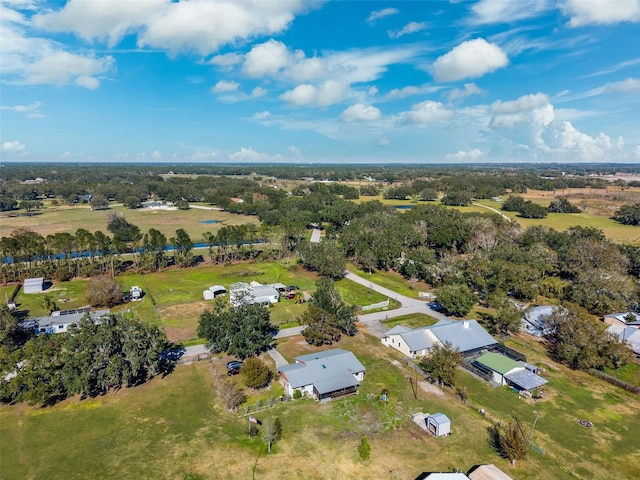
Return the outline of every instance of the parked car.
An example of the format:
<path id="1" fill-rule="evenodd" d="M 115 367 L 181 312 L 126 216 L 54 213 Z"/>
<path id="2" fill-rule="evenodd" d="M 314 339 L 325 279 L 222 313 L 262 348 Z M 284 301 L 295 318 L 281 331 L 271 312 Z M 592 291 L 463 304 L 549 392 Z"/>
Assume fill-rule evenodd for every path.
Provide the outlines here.
<path id="1" fill-rule="evenodd" d="M 284 298 L 288 299 L 290 300 L 295 298 L 296 297 L 296 293 L 293 291 L 291 291 L 284 294 Z"/>
<path id="2" fill-rule="evenodd" d="M 295 285 L 291 285 L 285 288 L 286 292 L 290 292 L 295 291 L 299 289 L 299 287 Z"/>
<path id="3" fill-rule="evenodd" d="M 227 369 L 229 370 L 233 370 L 238 369 L 238 370 L 243 366 L 243 362 L 241 361 L 231 361 L 227 363 Z"/>
<path id="4" fill-rule="evenodd" d="M 227 373 L 228 376 L 232 376 L 236 375 L 240 373 L 240 368 L 236 368 L 232 369 L 229 369 Z"/>

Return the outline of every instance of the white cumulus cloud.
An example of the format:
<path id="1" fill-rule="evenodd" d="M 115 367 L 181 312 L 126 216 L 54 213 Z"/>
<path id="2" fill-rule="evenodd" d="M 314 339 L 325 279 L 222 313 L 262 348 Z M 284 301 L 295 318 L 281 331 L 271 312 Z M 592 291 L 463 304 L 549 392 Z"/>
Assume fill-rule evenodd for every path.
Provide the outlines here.
<path id="1" fill-rule="evenodd" d="M 474 161 L 478 159 L 484 155 L 484 152 L 478 149 L 474 149 L 467 151 L 459 151 L 453 154 L 449 154 L 445 156 L 445 160 L 466 161 Z"/>
<path id="2" fill-rule="evenodd" d="M 345 98 L 349 92 L 349 87 L 346 82 L 342 82 L 333 80 L 327 80 L 317 87 L 310 84 L 305 84 L 299 85 L 293 89 L 282 94 L 279 98 L 287 102 L 293 106 L 328 106 L 339 102 Z"/>
<path id="3" fill-rule="evenodd" d="M 381 118 L 381 113 L 379 109 L 373 106 L 369 106 L 359 103 L 350 106 L 346 109 L 342 113 L 340 118 L 345 121 L 351 122 L 356 121 L 372 121 L 377 120 Z"/>
<path id="4" fill-rule="evenodd" d="M 229 155 L 229 160 L 240 162 L 252 162 L 267 161 L 272 160 L 278 156 L 274 157 L 268 154 L 254 150 L 251 146 L 249 147 L 242 147 L 240 150 Z"/>
<path id="5" fill-rule="evenodd" d="M 0 151 L 5 153 L 14 154 L 23 152 L 26 148 L 26 145 L 17 140 L 10 141 L 6 141 L 1 144 Z"/>
<path id="6" fill-rule="evenodd" d="M 505 66 L 509 63 L 509 59 L 502 49 L 496 44 L 488 42 L 482 38 L 478 38 L 464 42 L 454 48 L 449 52 L 437 59 L 433 64 L 434 74 L 437 81 L 450 81 L 478 77 L 496 70 Z"/>
<path id="7" fill-rule="evenodd" d="M 566 15 L 570 17 L 570 25 L 576 27 L 593 24 L 609 25 L 622 22 L 636 22 L 640 21 L 640 0 L 565 0 L 561 5 L 562 10 Z"/>
<path id="8" fill-rule="evenodd" d="M 473 83 L 466 83 L 462 89 L 457 88 L 452 90 L 449 94 L 449 100 L 457 100 L 478 94 L 482 94 L 483 90 L 478 87 Z"/>
<path id="9" fill-rule="evenodd" d="M 41 58 L 25 68 L 23 84 L 44 84 L 65 85 L 71 83 L 89 89 L 96 89 L 100 83 L 96 76 L 106 73 L 111 69 L 115 61 L 111 56 L 101 58 L 78 55 L 62 51 L 57 51 Z"/>
<path id="10" fill-rule="evenodd" d="M 48 12 L 37 16 L 34 22 L 41 28 L 58 32 L 72 32 L 87 40 L 106 40 L 111 47 L 117 44 L 127 35 L 136 34 L 138 46 L 166 49 L 173 54 L 184 51 L 196 51 L 203 55 L 215 52 L 223 45 L 244 39 L 249 39 L 261 35 L 271 35 L 281 33 L 289 27 L 295 16 L 315 7 L 313 3 L 300 0 L 281 0 L 274 2 L 255 0 L 244 1 L 222 0 L 215 1 L 203 0 L 177 1 L 161 0 L 132 1 L 128 0 L 70 0 L 60 10 Z"/>
<path id="11" fill-rule="evenodd" d="M 267 90 L 259 86 L 258 86 L 254 88 L 251 93 L 251 97 L 256 98 L 262 97 L 266 95 L 267 94 Z"/>
<path id="12" fill-rule="evenodd" d="M 443 103 L 431 101 L 426 101 L 413 105 L 412 110 L 400 114 L 401 122 L 416 125 L 424 125 L 436 122 L 446 121 L 450 120 L 455 116 L 455 112 L 444 107 Z"/>
<path id="13" fill-rule="evenodd" d="M 234 81 L 230 81 L 220 80 L 211 88 L 212 93 L 219 93 L 236 91 L 239 87 L 239 83 Z"/>

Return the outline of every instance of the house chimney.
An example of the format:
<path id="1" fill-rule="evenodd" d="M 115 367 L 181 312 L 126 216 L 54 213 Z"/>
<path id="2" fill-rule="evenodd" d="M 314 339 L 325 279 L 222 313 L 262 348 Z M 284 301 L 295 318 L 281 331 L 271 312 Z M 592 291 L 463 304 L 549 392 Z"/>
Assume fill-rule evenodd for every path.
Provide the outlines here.
<path id="1" fill-rule="evenodd" d="M 466 319 L 464 322 L 463 320 L 463 328 L 468 329 L 469 327 L 469 323 Z"/>

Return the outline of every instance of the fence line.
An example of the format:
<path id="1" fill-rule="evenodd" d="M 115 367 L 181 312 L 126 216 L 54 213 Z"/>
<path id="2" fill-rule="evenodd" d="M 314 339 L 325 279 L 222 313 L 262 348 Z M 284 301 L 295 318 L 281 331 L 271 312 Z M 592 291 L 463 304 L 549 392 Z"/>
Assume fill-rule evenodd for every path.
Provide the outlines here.
<path id="1" fill-rule="evenodd" d="M 360 308 L 364 311 L 372 310 L 380 308 L 384 308 L 389 306 L 389 300 L 387 297 L 387 300 L 374 304 L 363 306 Z"/>

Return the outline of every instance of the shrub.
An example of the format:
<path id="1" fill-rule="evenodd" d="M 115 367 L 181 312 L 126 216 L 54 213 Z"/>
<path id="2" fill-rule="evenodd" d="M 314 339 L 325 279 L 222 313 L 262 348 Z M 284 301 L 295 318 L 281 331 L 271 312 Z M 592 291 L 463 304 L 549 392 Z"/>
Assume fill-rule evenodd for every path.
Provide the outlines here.
<path id="1" fill-rule="evenodd" d="M 296 400 L 301 398 L 302 396 L 302 394 L 300 390 L 295 390 L 293 394 L 293 399 L 295 399 Z"/>
<path id="2" fill-rule="evenodd" d="M 249 357 L 244 363 L 241 369 L 241 373 L 244 379 L 245 385 L 248 387 L 256 389 L 264 387 L 270 383 L 273 374 L 267 365 L 257 357 Z"/>

